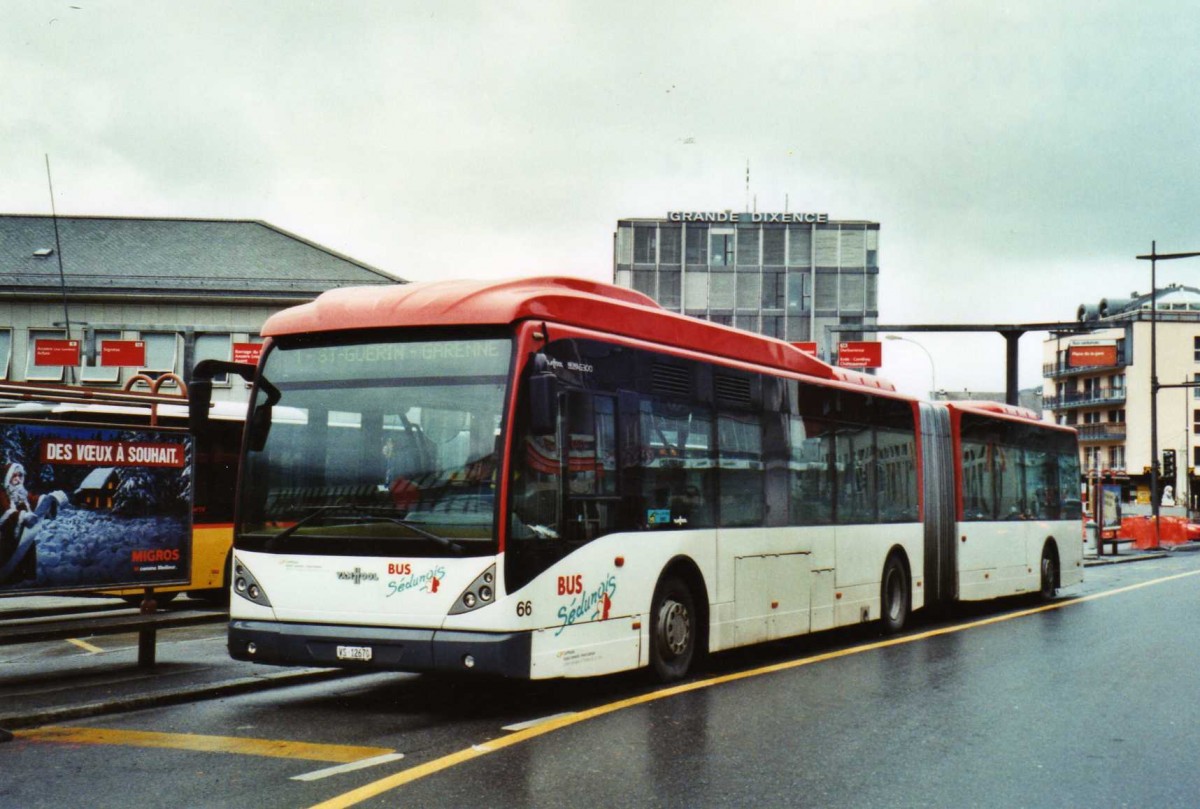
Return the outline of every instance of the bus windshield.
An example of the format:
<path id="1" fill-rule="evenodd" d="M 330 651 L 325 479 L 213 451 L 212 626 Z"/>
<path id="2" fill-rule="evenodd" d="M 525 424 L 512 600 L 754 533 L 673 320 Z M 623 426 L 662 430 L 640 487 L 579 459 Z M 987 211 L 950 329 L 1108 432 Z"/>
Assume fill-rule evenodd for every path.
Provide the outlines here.
<path id="1" fill-rule="evenodd" d="M 278 552 L 371 555 L 481 555 L 495 552 L 496 489 L 503 409 L 512 351 L 510 338 L 313 344 L 312 340 L 280 341 L 264 356 L 243 477 L 238 546 Z"/>

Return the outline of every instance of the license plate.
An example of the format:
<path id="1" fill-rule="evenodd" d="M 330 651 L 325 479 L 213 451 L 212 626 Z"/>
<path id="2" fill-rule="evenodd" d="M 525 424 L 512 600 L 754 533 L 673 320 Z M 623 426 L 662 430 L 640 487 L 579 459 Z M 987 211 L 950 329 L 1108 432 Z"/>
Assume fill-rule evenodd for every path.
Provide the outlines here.
<path id="1" fill-rule="evenodd" d="M 371 661 L 373 652 L 371 647 L 361 646 L 336 646 L 336 656 L 339 660 L 366 661 Z"/>

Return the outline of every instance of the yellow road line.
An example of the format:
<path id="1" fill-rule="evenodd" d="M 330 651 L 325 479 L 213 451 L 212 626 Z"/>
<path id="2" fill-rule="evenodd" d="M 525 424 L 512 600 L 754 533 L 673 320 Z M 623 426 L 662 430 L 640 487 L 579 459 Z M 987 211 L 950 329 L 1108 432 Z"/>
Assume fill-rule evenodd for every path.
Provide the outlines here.
<path id="1" fill-rule="evenodd" d="M 349 763 L 395 752 L 388 748 L 317 744 L 264 739 L 161 733 L 154 732 L 92 728 L 47 726 L 43 728 L 15 732 L 17 738 L 28 741 L 62 743 L 120 745 L 139 747 L 166 748 L 196 751 L 308 760 L 337 763 Z"/>
<path id="2" fill-rule="evenodd" d="M 90 653 L 94 654 L 103 652 L 102 649 L 87 642 L 80 639 L 72 638 L 68 638 L 66 641 Z"/>
<path id="3" fill-rule="evenodd" d="M 943 636 L 1099 599 L 1200 574 L 1198 570 L 1131 585 L 1113 590 L 1060 601 L 962 624 L 944 627 L 913 635 L 892 638 L 864 645 L 670 687 L 556 718 L 521 731 L 461 750 L 402 771 L 314 805 L 311 809 L 344 809 L 415 781 L 474 759 L 530 740 L 566 727 L 628 708 L 723 684 L 793 669 L 876 650 Z"/>

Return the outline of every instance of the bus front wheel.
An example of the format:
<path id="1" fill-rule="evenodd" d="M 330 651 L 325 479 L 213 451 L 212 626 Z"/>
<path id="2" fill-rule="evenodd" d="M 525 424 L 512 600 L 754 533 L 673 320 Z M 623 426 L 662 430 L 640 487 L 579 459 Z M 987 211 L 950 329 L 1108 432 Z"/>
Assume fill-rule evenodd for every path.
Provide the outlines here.
<path id="1" fill-rule="evenodd" d="M 693 595 L 685 583 L 676 576 L 669 576 L 662 581 L 657 589 L 652 607 L 650 648 L 651 664 L 656 677 L 664 683 L 681 679 L 688 674 L 696 654 L 697 636 L 697 615 Z"/>
<path id="2" fill-rule="evenodd" d="M 886 634 L 894 634 L 900 632 L 905 626 L 910 610 L 910 592 L 908 584 L 908 578 L 904 564 L 897 555 L 893 554 L 888 559 L 884 567 L 881 585 L 881 623 Z"/>

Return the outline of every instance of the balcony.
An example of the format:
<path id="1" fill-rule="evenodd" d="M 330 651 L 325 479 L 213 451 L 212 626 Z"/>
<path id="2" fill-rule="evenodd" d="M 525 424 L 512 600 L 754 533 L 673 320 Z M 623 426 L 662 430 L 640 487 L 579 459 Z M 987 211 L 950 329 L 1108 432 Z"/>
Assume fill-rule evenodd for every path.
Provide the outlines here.
<path id="1" fill-rule="evenodd" d="M 1072 391 L 1062 392 L 1055 396 L 1044 398 L 1042 407 L 1052 410 L 1057 410 L 1123 404 L 1126 399 L 1126 388 L 1097 387 L 1089 391 Z"/>
<path id="2" fill-rule="evenodd" d="M 1076 425 L 1080 442 L 1123 441 L 1126 437 L 1126 425 L 1122 422 L 1115 422 L 1111 423 L 1097 423 Z"/>

